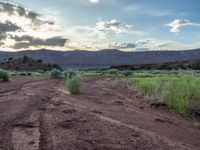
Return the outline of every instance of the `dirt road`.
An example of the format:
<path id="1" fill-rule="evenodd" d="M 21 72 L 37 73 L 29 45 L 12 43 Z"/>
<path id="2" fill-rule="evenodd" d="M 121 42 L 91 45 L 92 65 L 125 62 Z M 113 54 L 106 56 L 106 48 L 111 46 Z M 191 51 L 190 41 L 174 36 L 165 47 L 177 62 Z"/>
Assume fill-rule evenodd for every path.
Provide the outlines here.
<path id="1" fill-rule="evenodd" d="M 196 150 L 200 149 L 200 129 L 194 126 L 193 118 L 182 118 L 176 114 L 169 111 L 167 107 L 151 108 L 148 102 L 147 98 L 137 92 L 133 89 L 128 87 L 124 84 L 120 84 L 114 88 L 111 83 L 116 79 L 112 78 L 93 77 L 84 79 L 81 93 L 77 95 L 71 95 L 64 89 L 64 81 L 60 80 L 43 78 L 14 78 L 8 83 L 0 83 L 0 149 L 5 150 L 132 150 L 136 149 L 161 150 L 173 149 L 182 150 Z"/>

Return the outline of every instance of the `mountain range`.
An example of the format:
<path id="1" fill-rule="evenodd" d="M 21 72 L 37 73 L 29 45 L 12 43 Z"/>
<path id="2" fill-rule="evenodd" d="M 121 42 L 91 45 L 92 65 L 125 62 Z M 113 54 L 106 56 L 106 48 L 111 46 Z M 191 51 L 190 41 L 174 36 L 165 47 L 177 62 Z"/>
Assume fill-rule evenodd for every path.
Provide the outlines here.
<path id="1" fill-rule="evenodd" d="M 75 69 L 91 69 L 104 68 L 108 68 L 112 66 L 127 65 L 153 64 L 166 63 L 170 62 L 183 61 L 200 59 L 200 49 L 189 50 L 175 51 L 154 51 L 126 52 L 115 49 L 106 49 L 98 51 L 75 50 L 73 51 L 60 51 L 52 50 L 43 49 L 39 50 L 29 50 L 14 52 L 0 51 L 0 61 L 12 57 L 16 58 L 25 56 L 31 57 L 35 59 L 42 59 L 44 63 L 58 64 L 64 69 L 70 68 Z"/>

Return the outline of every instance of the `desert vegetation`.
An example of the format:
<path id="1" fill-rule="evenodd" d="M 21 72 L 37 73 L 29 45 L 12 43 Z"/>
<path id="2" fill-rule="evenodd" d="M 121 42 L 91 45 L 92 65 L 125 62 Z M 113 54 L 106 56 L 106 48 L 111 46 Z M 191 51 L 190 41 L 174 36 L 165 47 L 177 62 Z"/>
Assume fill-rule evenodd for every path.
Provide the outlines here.
<path id="1" fill-rule="evenodd" d="M 58 79 L 62 78 L 63 74 L 61 73 L 63 72 L 57 69 L 53 69 L 50 74 L 51 78 Z"/>
<path id="2" fill-rule="evenodd" d="M 0 80 L 5 81 L 3 82 L 8 82 L 9 80 L 9 76 L 8 72 L 2 69 L 0 69 Z"/>
<path id="3" fill-rule="evenodd" d="M 116 142 L 125 140 L 125 142 L 130 143 L 137 138 L 143 141 L 142 137 L 146 134 L 146 130 L 154 133 L 154 140 L 158 134 L 159 137 L 175 137 L 175 140 L 199 146 L 199 140 L 195 138 L 199 136 L 199 119 L 198 115 L 200 111 L 200 71 L 174 70 L 169 71 L 163 70 L 136 71 L 128 70 L 121 71 L 116 69 L 106 70 L 78 71 L 70 70 L 62 71 L 59 69 L 54 69 L 51 71 L 45 71 L 41 70 L 35 71 L 10 71 L 0 70 L 0 76 L 2 81 L 7 81 L 5 77 L 11 77 L 10 83 L 0 83 L 0 99 L 2 102 L 2 109 L 6 117 L 9 119 L 10 114 L 15 115 L 19 118 L 18 113 L 13 112 L 13 109 L 24 112 L 22 109 L 39 111 L 40 115 L 44 115 L 44 118 L 39 118 L 31 113 L 30 117 L 35 117 L 45 125 L 41 126 L 35 126 L 34 122 L 30 122 L 33 118 L 24 121 L 19 119 L 20 123 L 13 121 L 14 125 L 9 126 L 15 130 L 7 130 L 15 133 L 10 134 L 16 137 L 11 139 L 15 146 L 20 142 L 24 144 L 25 139 L 37 139 L 39 142 L 40 136 L 31 133 L 42 131 L 51 134 L 43 135 L 45 139 L 55 138 L 54 133 L 58 134 L 65 138 L 57 139 L 66 145 L 71 142 L 67 136 L 69 131 L 73 130 L 73 136 L 82 137 L 84 142 L 87 137 L 93 142 L 95 142 L 94 137 L 99 137 L 103 139 L 107 138 L 116 139 L 116 133 L 120 134 Z M 162 147 L 168 147 L 168 141 L 171 139 L 167 139 Z M 188 142 L 188 136 L 192 134 L 194 135 Z M 100 128 L 102 134 L 96 133 Z M 18 137 L 22 130 L 24 133 Z M 17 101 L 9 101 L 13 99 L 17 99 Z M 29 103 L 24 102 L 25 98 Z M 88 128 L 93 131 L 88 132 Z M 75 138 L 73 143 L 77 143 Z M 152 144 L 153 148 L 157 144 Z M 152 138 L 148 137 L 147 141 Z M 145 144 L 142 143 L 141 147 Z"/>
<path id="4" fill-rule="evenodd" d="M 152 97 L 154 102 L 157 101 L 165 103 L 173 110 L 184 116 L 187 116 L 188 114 L 195 113 L 199 113 L 200 111 L 200 91 L 199 93 L 200 85 L 200 79 L 198 76 L 192 75 L 182 75 L 184 76 L 176 75 L 168 75 L 162 76 L 164 75 L 151 76 L 148 74 L 140 74 L 140 76 L 136 76 L 135 78 L 132 78 L 135 87 L 140 91 Z"/>
<path id="5" fill-rule="evenodd" d="M 66 80 L 66 85 L 68 89 L 71 94 L 78 94 L 80 91 L 81 84 L 81 80 L 80 76 L 76 75 Z"/>

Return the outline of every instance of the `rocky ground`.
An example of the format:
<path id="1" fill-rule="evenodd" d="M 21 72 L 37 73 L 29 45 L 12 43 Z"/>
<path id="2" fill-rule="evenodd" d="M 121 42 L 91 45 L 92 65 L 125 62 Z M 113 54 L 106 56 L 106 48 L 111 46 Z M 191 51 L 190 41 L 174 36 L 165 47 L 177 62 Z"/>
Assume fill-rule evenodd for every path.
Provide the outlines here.
<path id="1" fill-rule="evenodd" d="M 64 80 L 41 78 L 19 78 L 15 77 L 8 83 L 0 83 L 0 149 L 5 150 L 131 150 L 135 149 L 142 150 L 172 150 L 196 150 L 200 149 L 200 129 L 195 126 L 193 118 L 183 118 L 172 112 L 165 106 L 153 108 L 148 104 L 148 98 L 139 93 L 122 82 L 120 83 L 117 78 L 95 77 L 87 78 L 83 79 L 83 84 L 80 95 L 70 95 L 64 87 Z M 114 80 L 117 80 L 115 84 Z"/>

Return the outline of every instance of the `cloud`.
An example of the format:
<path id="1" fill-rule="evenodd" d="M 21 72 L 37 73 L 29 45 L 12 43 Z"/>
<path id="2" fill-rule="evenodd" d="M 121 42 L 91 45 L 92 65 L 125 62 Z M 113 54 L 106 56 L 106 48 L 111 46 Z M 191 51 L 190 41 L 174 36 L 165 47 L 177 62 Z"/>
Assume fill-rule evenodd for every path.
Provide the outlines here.
<path id="1" fill-rule="evenodd" d="M 6 38 L 6 34 L 4 33 L 0 33 L 0 41 Z"/>
<path id="2" fill-rule="evenodd" d="M 200 47 L 200 43 L 194 43 L 188 44 L 184 43 L 171 40 L 154 39 L 140 39 L 142 40 L 138 40 L 135 44 L 136 44 L 136 50 L 141 49 L 158 50 L 179 50 L 194 49 Z"/>
<path id="3" fill-rule="evenodd" d="M 139 40 L 136 42 L 137 48 L 147 48 L 156 50 L 160 50 L 162 48 L 168 46 L 166 45 L 173 43 L 170 41 L 164 40 L 150 39 L 141 39 L 143 40 Z"/>
<path id="4" fill-rule="evenodd" d="M 197 23 L 190 20 L 184 19 L 176 19 L 170 23 L 165 26 L 167 26 L 171 28 L 170 31 L 176 33 L 181 31 L 182 27 L 187 26 L 193 26 L 200 27 L 200 23 Z"/>
<path id="5" fill-rule="evenodd" d="M 92 3 L 96 3 L 100 2 L 100 0 L 88 0 Z"/>
<path id="6" fill-rule="evenodd" d="M 2 42 L 0 42 L 0 46 L 4 45 L 4 43 Z"/>
<path id="7" fill-rule="evenodd" d="M 54 37 L 46 39 L 35 38 L 27 35 L 23 35 L 25 36 L 17 37 L 19 36 L 12 37 L 16 42 L 14 46 L 13 47 L 13 48 L 18 49 L 28 48 L 34 46 L 36 47 L 41 46 L 59 46 L 63 47 L 68 40 L 68 39 L 58 36 L 59 37 Z"/>
<path id="8" fill-rule="evenodd" d="M 133 25 L 125 24 L 120 21 L 120 20 L 113 19 L 109 21 L 106 20 L 104 21 L 101 20 L 96 23 L 96 27 L 95 28 L 96 32 L 100 34 L 100 36 L 103 36 L 104 37 L 111 32 L 115 33 L 116 34 L 122 33 L 131 34 L 141 34 L 141 31 L 137 30 L 133 28 Z"/>
<path id="9" fill-rule="evenodd" d="M 0 2 L 0 14 L 4 16 L 1 17 L 5 17 L 5 15 L 10 16 L 14 16 L 23 17 L 27 19 L 33 24 L 37 25 L 40 24 L 40 25 L 45 23 L 49 24 L 47 23 L 51 24 L 53 22 L 43 21 L 43 20 L 41 17 L 40 19 L 41 15 L 33 11 L 31 11 L 20 6 L 14 4 L 2 2 Z"/>
<path id="10" fill-rule="evenodd" d="M 126 49 L 135 48 L 136 46 L 136 44 L 132 43 L 122 43 L 116 42 L 112 42 L 108 44 L 108 47 L 111 48 L 122 49 Z"/>
<path id="11" fill-rule="evenodd" d="M 15 24 L 12 23 L 8 21 L 4 22 L 0 22 L 0 33 L 8 32 L 13 31 L 15 31 L 20 29 L 20 27 L 19 27 Z"/>
<path id="12" fill-rule="evenodd" d="M 64 47 L 66 42 L 68 41 L 68 38 L 65 38 L 62 28 L 60 25 L 56 24 L 54 20 L 50 20 L 38 13 L 20 6 L 10 3 L 0 2 L 0 38 L 1 46 L 15 49 L 32 48 L 40 48 L 44 46 L 51 47 Z"/>

